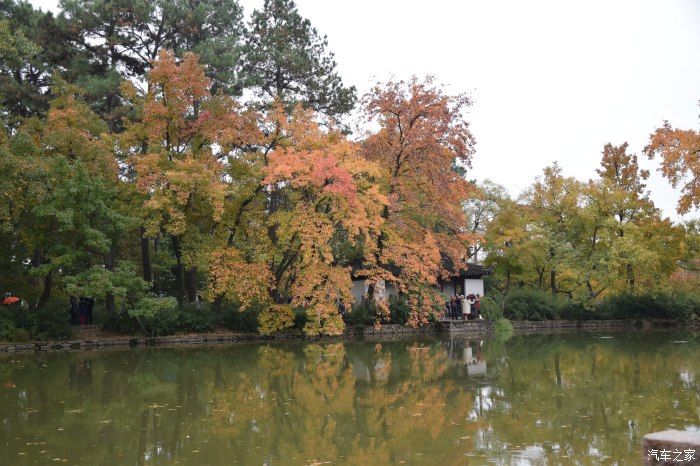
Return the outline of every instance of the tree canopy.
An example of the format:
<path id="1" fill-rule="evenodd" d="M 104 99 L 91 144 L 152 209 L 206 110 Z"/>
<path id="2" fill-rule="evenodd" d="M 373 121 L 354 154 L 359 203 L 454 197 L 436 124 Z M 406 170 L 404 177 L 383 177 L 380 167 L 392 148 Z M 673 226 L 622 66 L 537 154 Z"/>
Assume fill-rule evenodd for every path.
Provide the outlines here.
<path id="1" fill-rule="evenodd" d="M 468 181 L 477 144 L 466 114 L 472 103 L 468 96 L 450 94 L 432 77 L 380 82 L 359 100 L 359 134 L 348 135 L 344 120 L 357 103 L 355 87 L 343 84 L 327 39 L 301 14 L 292 0 L 268 0 L 247 19 L 236 0 L 62 0 L 58 15 L 37 10 L 24 0 L 0 0 L 0 289 L 21 295 L 33 309 L 56 301 L 67 302 L 69 295 L 92 296 L 110 316 L 129 315 L 143 326 L 158 315 L 204 302 L 221 313 L 255 313 L 260 329 L 270 334 L 302 321 L 306 334 L 339 334 L 344 328 L 343 316 L 363 306 L 378 325 L 391 319 L 387 288 L 395 289 L 409 325 L 420 326 L 441 315 L 444 299 L 438 287 L 477 260 L 495 268 L 490 285 L 504 294 L 519 286 L 539 289 L 585 304 L 611 293 L 632 292 L 686 280 L 676 273 L 679 263 L 689 271 L 698 258 L 697 224 L 672 224 L 652 203 L 645 184 L 648 176 L 626 145 L 605 145 L 596 178 L 586 181 L 564 176 L 554 163 L 519 198 L 511 199 L 503 186 Z M 645 154 L 662 157 L 662 172 L 683 191 L 679 212 L 698 205 L 698 132 L 664 126 L 653 133 Z M 368 289 L 360 304 L 352 297 L 353 280 L 363 280 Z"/>

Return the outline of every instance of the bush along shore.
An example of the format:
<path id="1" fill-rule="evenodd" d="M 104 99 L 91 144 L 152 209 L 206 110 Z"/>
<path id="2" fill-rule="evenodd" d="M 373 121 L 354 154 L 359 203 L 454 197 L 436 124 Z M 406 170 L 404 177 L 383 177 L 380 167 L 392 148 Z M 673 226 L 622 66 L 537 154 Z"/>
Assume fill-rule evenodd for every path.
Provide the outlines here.
<path id="1" fill-rule="evenodd" d="M 692 294 L 622 294 L 609 297 L 589 307 L 541 291 L 515 290 L 503 299 L 485 297 L 482 301 L 482 313 L 485 321 L 472 321 L 456 331 L 493 332 L 505 336 L 516 330 L 599 328 L 615 327 L 620 328 L 678 325 L 697 326 L 700 322 L 700 300 Z M 261 309 L 254 306 L 243 311 L 235 307 L 218 307 L 205 302 L 155 309 L 150 313 L 138 313 L 97 311 L 94 322 L 102 331 L 96 336 L 83 337 L 87 341 L 105 340 L 114 341 L 116 346 L 133 346 L 133 340 L 145 345 L 147 341 L 170 343 L 204 342 L 307 338 L 308 313 L 302 308 L 293 309 L 293 324 L 287 331 L 270 334 L 264 332 Z M 55 303 L 38 310 L 10 307 L 0 308 L 0 344 L 26 344 L 31 346 L 41 342 L 70 341 L 83 333 L 77 327 L 69 326 L 67 306 Z M 375 325 L 375 312 L 370 306 L 359 305 L 344 315 L 345 327 L 344 336 L 402 334 L 449 331 L 442 323 L 438 308 L 428 324 L 418 328 L 408 327 L 409 311 L 408 302 L 392 296 L 389 303 L 390 317 L 380 326 Z M 39 344 L 37 348 L 46 350 L 47 346 Z"/>

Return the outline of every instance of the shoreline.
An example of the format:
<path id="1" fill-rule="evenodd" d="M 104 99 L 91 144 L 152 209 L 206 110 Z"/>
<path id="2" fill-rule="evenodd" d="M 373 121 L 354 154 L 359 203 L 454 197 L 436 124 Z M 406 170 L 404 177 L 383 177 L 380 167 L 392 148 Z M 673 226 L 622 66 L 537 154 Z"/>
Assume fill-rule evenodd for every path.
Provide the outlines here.
<path id="1" fill-rule="evenodd" d="M 371 326 L 348 326 L 343 334 L 335 336 L 306 336 L 299 330 L 292 330 L 271 335 L 265 335 L 258 333 L 245 333 L 229 332 L 173 335 L 149 337 L 128 335 L 57 341 L 34 341 L 19 343 L 0 343 L 0 354 L 57 352 L 66 351 L 86 351 L 100 349 L 120 349 L 151 347 L 201 346 L 246 343 L 250 342 L 319 341 L 341 341 L 351 339 L 382 340 L 429 335 L 465 336 L 494 334 L 494 322 L 489 320 L 477 321 L 443 320 L 416 329 L 398 324 L 386 324 L 378 328 Z M 601 331 L 648 330 L 652 329 L 679 328 L 697 329 L 698 325 L 686 325 L 673 320 L 655 319 L 635 319 L 631 320 L 599 320 L 577 321 L 554 320 L 548 321 L 511 321 L 516 334 L 547 333 L 568 333 L 574 331 L 594 332 Z"/>

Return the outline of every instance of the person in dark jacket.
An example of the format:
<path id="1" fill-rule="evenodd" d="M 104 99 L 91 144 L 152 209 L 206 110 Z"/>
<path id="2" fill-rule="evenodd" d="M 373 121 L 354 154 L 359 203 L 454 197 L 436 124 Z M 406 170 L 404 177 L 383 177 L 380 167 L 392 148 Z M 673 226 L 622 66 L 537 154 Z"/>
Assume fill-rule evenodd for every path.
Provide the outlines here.
<path id="1" fill-rule="evenodd" d="M 70 325 L 77 325 L 79 317 L 79 303 L 77 297 L 73 296 L 70 296 L 69 306 L 70 314 Z"/>
<path id="2" fill-rule="evenodd" d="M 91 325 L 93 324 L 93 310 L 95 302 L 94 298 L 88 298 L 87 320 L 87 323 Z"/>
<path id="3" fill-rule="evenodd" d="M 89 303 L 88 299 L 84 297 L 81 297 L 79 301 L 79 322 L 82 327 L 86 324 L 87 320 L 88 313 Z"/>
<path id="4" fill-rule="evenodd" d="M 462 314 L 462 304 L 459 300 L 459 295 L 454 295 L 452 298 L 452 318 L 455 319 L 459 319 L 459 318 Z"/>

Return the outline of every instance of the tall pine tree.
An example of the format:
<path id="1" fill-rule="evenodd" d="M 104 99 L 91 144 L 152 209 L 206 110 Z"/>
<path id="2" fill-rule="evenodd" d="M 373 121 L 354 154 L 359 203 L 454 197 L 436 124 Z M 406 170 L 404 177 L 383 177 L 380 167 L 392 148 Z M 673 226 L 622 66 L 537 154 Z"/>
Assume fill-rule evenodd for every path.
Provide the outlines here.
<path id="1" fill-rule="evenodd" d="M 244 48 L 244 73 L 247 79 L 246 86 L 251 87 L 262 104 L 269 105 L 278 99 L 285 103 L 288 109 L 298 104 L 311 108 L 328 116 L 337 117 L 351 110 L 356 102 L 355 86 L 345 87 L 337 71 L 333 53 L 328 51 L 328 42 L 326 36 L 321 36 L 308 20 L 300 15 L 293 0 L 265 0 L 263 9 L 253 11 Z"/>

